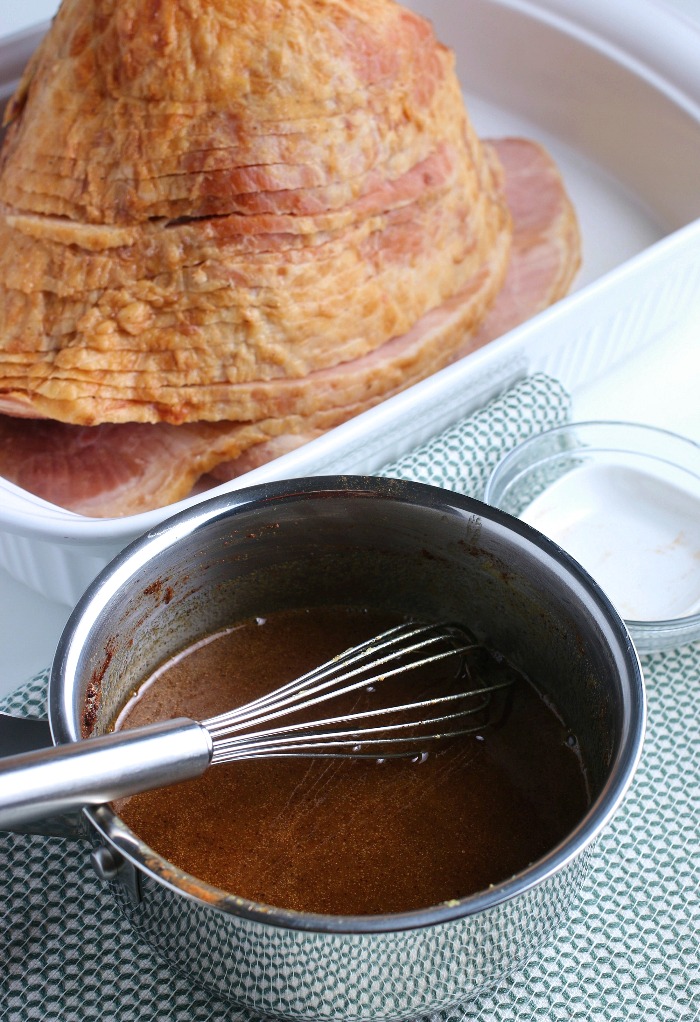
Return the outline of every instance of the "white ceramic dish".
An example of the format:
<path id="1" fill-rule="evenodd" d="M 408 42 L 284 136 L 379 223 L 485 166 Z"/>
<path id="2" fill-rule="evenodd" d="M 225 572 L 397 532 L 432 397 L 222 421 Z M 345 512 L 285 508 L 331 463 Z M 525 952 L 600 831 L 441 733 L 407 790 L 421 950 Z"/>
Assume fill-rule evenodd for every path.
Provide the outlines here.
<path id="1" fill-rule="evenodd" d="M 576 422 L 546 431 L 518 445 L 496 467 L 486 487 L 484 499 L 538 529 L 572 555 L 592 575 L 624 617 L 639 653 L 671 648 L 700 639 L 700 444 L 671 432 L 632 422 Z"/>
<path id="2" fill-rule="evenodd" d="M 698 307 L 700 288 L 700 193 L 696 187 L 700 157 L 700 36 L 650 0 L 617 0 L 614 8 L 597 0 L 454 0 L 421 0 L 410 5 L 434 19 L 438 34 L 455 48 L 470 111 L 481 135 L 522 134 L 544 141 L 558 160 L 579 213 L 584 239 L 584 268 L 574 294 L 502 339 L 308 445 L 210 493 L 272 479 L 330 472 L 374 471 L 480 405 L 517 377 L 538 368 L 558 377 L 572 391 L 594 381 L 666 330 L 688 320 Z M 132 538 L 156 526 L 164 517 L 203 498 L 191 498 L 164 509 L 116 520 L 92 520 L 58 509 L 0 479 L 0 563 L 11 575 L 48 597 L 72 605 L 99 569 Z M 0 76 L 5 76 L 4 94 L 40 36 L 35 33 L 0 44 Z"/>

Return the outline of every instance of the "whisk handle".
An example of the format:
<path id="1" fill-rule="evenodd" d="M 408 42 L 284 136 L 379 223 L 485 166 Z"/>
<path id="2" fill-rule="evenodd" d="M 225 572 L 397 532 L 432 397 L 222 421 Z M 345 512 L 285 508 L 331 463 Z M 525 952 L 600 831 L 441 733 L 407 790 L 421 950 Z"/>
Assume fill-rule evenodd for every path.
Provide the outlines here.
<path id="1" fill-rule="evenodd" d="M 212 744 L 210 736 L 201 725 L 187 718 L 173 720 L 0 759 L 0 831 L 22 827 L 40 820 L 72 812 L 85 806 L 99 804 L 201 775 L 211 762 Z"/>

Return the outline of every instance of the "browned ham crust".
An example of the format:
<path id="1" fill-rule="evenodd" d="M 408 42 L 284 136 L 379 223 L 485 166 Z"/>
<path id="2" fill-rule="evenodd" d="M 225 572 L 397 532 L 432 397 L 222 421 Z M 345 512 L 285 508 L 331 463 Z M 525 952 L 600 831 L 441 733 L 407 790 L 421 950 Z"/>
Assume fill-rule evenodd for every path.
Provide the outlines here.
<path id="1" fill-rule="evenodd" d="M 228 479 L 344 421 L 436 371 L 565 294 L 580 258 L 577 221 L 556 168 L 543 149 L 521 140 L 482 144 L 467 119 L 451 52 L 436 41 L 429 23 L 390 0 L 90 0 L 64 0 L 53 26 L 31 62 L 8 112 L 8 129 L 0 157 L 0 413 L 0 474 L 56 503 L 95 517 L 130 514 L 179 500 L 208 472 Z"/>
<path id="2" fill-rule="evenodd" d="M 329 408 L 330 392 L 297 381 L 375 351 L 458 293 L 472 298 L 471 322 L 482 316 L 503 283 L 512 231 L 498 161 L 478 140 L 466 116 L 451 52 L 437 43 L 428 23 L 389 0 L 168 0 L 149 6 L 137 0 L 66 0 L 14 102 L 0 172 L 0 410 L 76 423 L 249 420 Z M 444 350 L 444 365 L 460 342 L 455 335 Z"/>
<path id="3" fill-rule="evenodd" d="M 368 400 L 304 416 L 287 416 L 250 423 L 124 424 L 83 427 L 39 420 L 32 421 L 0 416 L 0 474 L 48 500 L 89 516 L 109 516 L 133 514 L 186 497 L 197 483 L 201 487 L 233 478 L 286 452 L 360 412 Z M 549 305 L 567 289 L 578 266 L 579 252 L 575 216 L 555 166 L 540 146 L 520 140 L 496 142 L 506 173 L 506 191 L 513 208 L 514 231 L 512 253 L 505 284 L 479 328 L 460 332 L 463 354 L 483 345 Z M 359 373 L 361 364 L 371 358 L 380 376 L 384 356 L 389 365 L 397 361 L 391 349 L 402 351 L 406 367 L 392 393 L 415 381 L 408 370 L 412 345 L 424 346 L 440 355 L 442 332 L 450 333 L 462 314 L 458 302 L 450 302 L 425 316 L 410 332 L 369 356 L 343 367 L 348 376 Z M 386 394 L 374 394 L 375 403 L 383 398 Z"/>

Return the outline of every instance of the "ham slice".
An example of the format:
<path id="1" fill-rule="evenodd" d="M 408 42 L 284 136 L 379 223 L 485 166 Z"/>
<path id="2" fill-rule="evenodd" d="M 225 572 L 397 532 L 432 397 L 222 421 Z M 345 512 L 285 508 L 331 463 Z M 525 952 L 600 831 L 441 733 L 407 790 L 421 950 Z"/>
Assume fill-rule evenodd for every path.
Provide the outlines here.
<path id="1" fill-rule="evenodd" d="M 528 140 L 512 138 L 497 141 L 496 150 L 506 169 L 506 198 L 514 223 L 513 243 L 504 287 L 479 328 L 458 350 L 456 357 L 460 358 L 544 310 L 568 292 L 580 264 L 580 234 L 574 209 L 565 191 L 557 166 L 540 146 Z"/>
<path id="2" fill-rule="evenodd" d="M 457 296 L 426 315 L 409 332 L 388 342 L 377 351 L 337 367 L 311 374 L 312 389 L 342 389 L 347 398 L 337 405 L 248 422 L 197 422 L 180 425 L 136 423 L 85 427 L 46 421 L 27 421 L 0 415 L 0 473 L 24 488 L 71 510 L 95 517 L 126 515 L 170 503 L 187 495 L 194 486 L 238 476 L 326 430 L 444 365 L 442 338 L 456 337 L 448 359 L 463 356 L 538 312 L 566 293 L 580 262 L 579 238 L 574 213 L 555 164 L 541 147 L 525 140 L 507 139 L 493 143 L 505 171 L 505 192 L 514 227 L 511 255 L 504 284 L 489 310 L 471 320 Z M 370 395 L 373 374 L 381 383 Z M 416 365 L 416 351 L 424 353 Z"/>

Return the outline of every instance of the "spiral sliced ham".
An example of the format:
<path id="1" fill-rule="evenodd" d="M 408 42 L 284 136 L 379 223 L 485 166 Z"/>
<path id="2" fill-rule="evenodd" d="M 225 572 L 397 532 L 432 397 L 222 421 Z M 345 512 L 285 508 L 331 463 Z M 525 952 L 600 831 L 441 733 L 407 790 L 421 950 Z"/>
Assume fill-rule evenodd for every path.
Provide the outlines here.
<path id="1" fill-rule="evenodd" d="M 27 421 L 0 415 L 0 472 L 21 486 L 49 500 L 86 515 L 103 516 L 131 514 L 180 499 L 198 482 L 211 485 L 238 476 L 296 447 L 338 423 L 316 414 L 303 419 L 272 419 L 256 423 L 124 424 L 83 427 L 39 420 Z M 578 264 L 578 239 L 575 217 L 555 165 L 539 146 L 522 140 L 507 140 L 495 143 L 506 171 L 506 188 L 514 223 L 512 254 L 505 283 L 491 309 L 475 331 L 464 331 L 461 354 L 467 354 L 550 305 L 566 288 Z M 410 333 L 388 344 L 386 348 L 402 350 L 408 362 L 414 345 L 440 349 L 440 335 L 460 313 L 459 304 L 447 303 L 421 320 Z M 361 407 L 339 409 L 339 422 L 359 413 Z M 341 368 L 351 376 L 368 357 Z M 371 357 L 378 373 L 383 355 L 381 349 Z"/>
<path id="2" fill-rule="evenodd" d="M 307 387 L 294 387 L 311 373 L 372 353 L 460 291 L 473 296 L 474 319 L 495 299 L 505 273 L 512 230 L 498 160 L 482 147 L 466 117 L 451 53 L 437 43 L 428 23 L 389 0 L 171 0 L 145 5 L 139 0 L 65 0 L 10 109 L 10 124 L 0 167 L 0 406 L 4 411 L 88 425 L 104 422 L 250 421 L 308 409 Z"/>
<path id="3" fill-rule="evenodd" d="M 228 478 L 348 419 L 484 343 L 566 293 L 579 261 L 576 219 L 554 164 L 539 147 L 521 140 L 482 144 L 468 122 L 450 51 L 437 43 L 428 23 L 389 0 L 164 0 L 145 6 L 137 0 L 65 0 L 9 108 L 9 127 L 0 158 L 0 412 L 0 472 L 20 485 L 85 515 L 124 515 L 184 497 L 207 472 Z"/>

